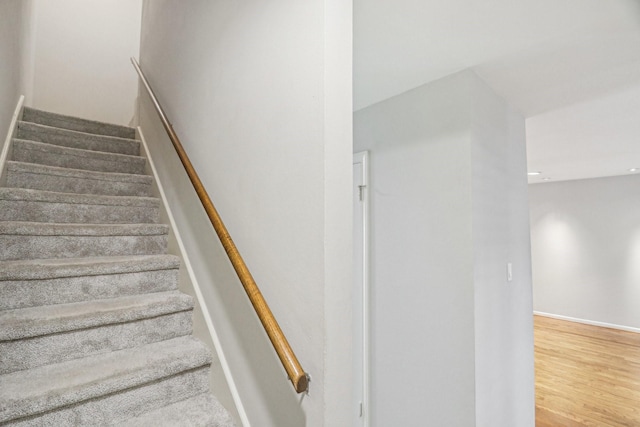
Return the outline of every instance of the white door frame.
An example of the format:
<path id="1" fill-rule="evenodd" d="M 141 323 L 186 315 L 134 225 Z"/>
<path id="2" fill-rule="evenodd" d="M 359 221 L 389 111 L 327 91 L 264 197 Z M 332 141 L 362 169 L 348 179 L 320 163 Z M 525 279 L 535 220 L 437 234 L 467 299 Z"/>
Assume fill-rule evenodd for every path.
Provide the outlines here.
<path id="1" fill-rule="evenodd" d="M 362 262 L 361 266 L 354 266 L 354 268 L 361 268 L 362 282 L 362 289 L 358 290 L 354 295 L 354 308 L 358 300 L 360 300 L 362 311 L 362 350 L 361 348 L 362 360 L 362 408 L 363 426 L 368 427 L 370 424 L 370 386 L 369 382 L 370 374 L 370 366 L 369 362 L 370 350 L 370 324 L 369 309 L 370 311 L 369 267 L 369 153 L 366 151 L 354 153 L 353 161 L 353 165 L 362 164 L 362 188 L 359 189 L 361 197 L 362 232 L 362 240 L 358 242 L 354 242 L 354 250 L 361 250 Z M 354 366 L 359 365 L 354 359 Z"/>

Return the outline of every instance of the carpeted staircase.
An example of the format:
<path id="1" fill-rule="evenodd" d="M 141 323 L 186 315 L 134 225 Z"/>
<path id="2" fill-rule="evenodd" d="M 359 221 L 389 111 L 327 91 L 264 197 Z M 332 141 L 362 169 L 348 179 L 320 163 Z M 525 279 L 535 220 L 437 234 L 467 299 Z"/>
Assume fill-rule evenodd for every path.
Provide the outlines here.
<path id="1" fill-rule="evenodd" d="M 146 163 L 133 129 L 25 108 L 6 168 L 8 182 L 0 191 L 0 425 L 18 426 L 234 426 L 230 416 L 209 391 L 210 350 L 191 336 L 193 298 L 177 290 L 179 258 L 167 254 L 168 225 L 159 224 L 160 199 L 152 197 L 152 177 L 145 174 Z"/>

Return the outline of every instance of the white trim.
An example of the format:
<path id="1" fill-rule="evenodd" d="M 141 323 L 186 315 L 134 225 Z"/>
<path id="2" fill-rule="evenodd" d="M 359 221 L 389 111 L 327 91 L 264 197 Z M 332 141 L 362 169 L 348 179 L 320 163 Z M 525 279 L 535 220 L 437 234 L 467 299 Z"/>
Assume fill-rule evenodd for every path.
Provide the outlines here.
<path id="1" fill-rule="evenodd" d="M 364 427 L 370 426 L 371 413 L 370 408 L 370 320 L 370 298 L 369 267 L 370 263 L 369 256 L 369 196 L 371 193 L 369 190 L 369 154 L 367 150 L 362 152 L 354 153 L 353 160 L 353 164 L 362 164 L 362 181 L 364 186 L 363 209 L 363 270 L 362 274 L 363 280 L 363 292 L 362 290 L 363 308 L 363 407 Z"/>
<path id="2" fill-rule="evenodd" d="M 19 99 L 13 114 L 7 133 L 3 148 L 0 154 L 0 185 L 4 185 L 5 181 L 5 165 L 8 159 L 13 139 L 17 131 L 17 123 L 22 117 L 23 110 L 23 106 L 25 98 L 22 94 Z"/>
<path id="3" fill-rule="evenodd" d="M 137 127 L 138 131 L 144 151 L 155 180 L 159 193 L 166 210 L 170 225 L 180 250 L 184 265 L 192 283 L 196 297 L 202 310 L 202 314 L 204 318 L 216 351 L 219 360 L 241 421 L 244 427 L 251 427 L 247 414 L 241 400 L 226 357 L 222 348 L 220 340 L 214 326 L 196 277 L 177 227 L 153 161 L 144 136 L 141 127 Z"/>
<path id="4" fill-rule="evenodd" d="M 640 333 L 640 328 L 637 328 L 614 324 L 583 319 L 553 314 L 538 311 L 534 311 L 535 315 L 573 322 L 596 326 L 609 328 L 621 330 L 625 331 L 630 332 Z"/>

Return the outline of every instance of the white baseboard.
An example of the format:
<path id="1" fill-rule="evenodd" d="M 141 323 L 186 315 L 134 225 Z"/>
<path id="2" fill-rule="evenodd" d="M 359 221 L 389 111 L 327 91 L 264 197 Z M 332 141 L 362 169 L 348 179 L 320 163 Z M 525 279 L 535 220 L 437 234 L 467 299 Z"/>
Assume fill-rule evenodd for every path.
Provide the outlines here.
<path id="1" fill-rule="evenodd" d="M 543 312 L 538 311 L 534 311 L 534 314 L 540 316 L 579 323 L 595 326 L 603 327 L 621 330 L 631 332 L 640 333 L 640 328 L 636 328 L 632 327 L 589 320 L 559 315 Z"/>
<path id="2" fill-rule="evenodd" d="M 6 163 L 9 159 L 11 152 L 11 147 L 13 139 L 17 132 L 17 122 L 22 119 L 25 96 L 21 95 L 14 111 L 2 150 L 0 154 L 0 185 L 4 185 L 6 181 L 6 171 L 5 167 Z"/>

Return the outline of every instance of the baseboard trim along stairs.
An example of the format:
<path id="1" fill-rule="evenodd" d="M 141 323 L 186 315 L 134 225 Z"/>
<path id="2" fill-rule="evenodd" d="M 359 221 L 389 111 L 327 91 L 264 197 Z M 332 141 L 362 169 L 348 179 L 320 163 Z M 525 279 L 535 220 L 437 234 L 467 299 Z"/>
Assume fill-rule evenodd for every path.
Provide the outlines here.
<path id="1" fill-rule="evenodd" d="M 133 426 L 235 426 L 233 419 L 209 390 L 209 372 L 212 359 L 210 349 L 192 336 L 194 299 L 178 290 L 180 258 L 167 254 L 169 225 L 159 223 L 161 201 L 152 195 L 153 177 L 145 174 L 146 160 L 140 153 L 140 144 L 131 128 L 25 108 L 14 127 L 2 173 L 0 192 L 0 426 L 81 426 L 110 425 Z"/>

